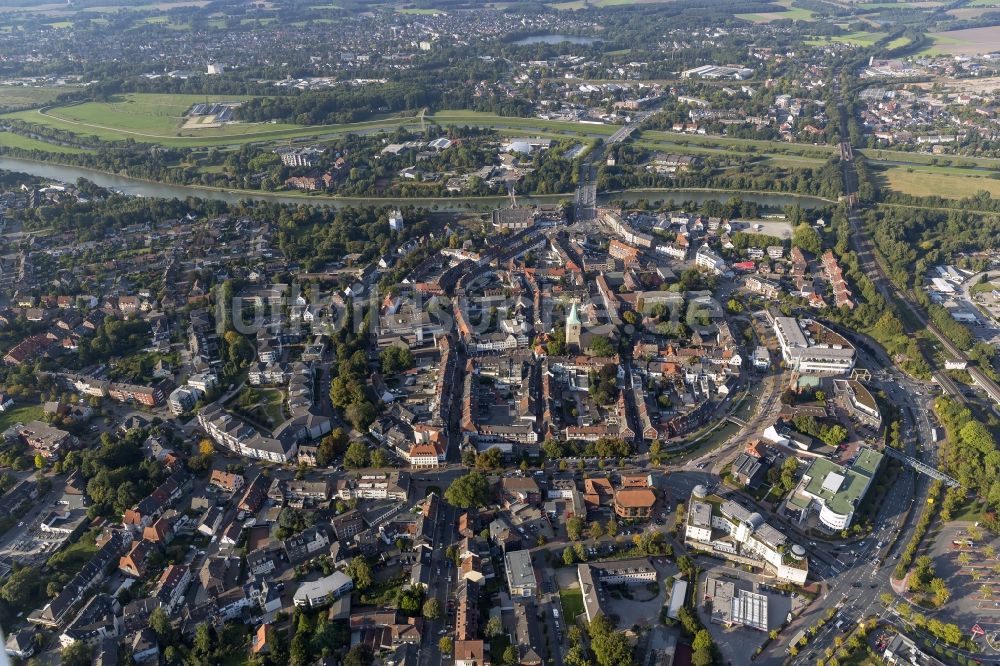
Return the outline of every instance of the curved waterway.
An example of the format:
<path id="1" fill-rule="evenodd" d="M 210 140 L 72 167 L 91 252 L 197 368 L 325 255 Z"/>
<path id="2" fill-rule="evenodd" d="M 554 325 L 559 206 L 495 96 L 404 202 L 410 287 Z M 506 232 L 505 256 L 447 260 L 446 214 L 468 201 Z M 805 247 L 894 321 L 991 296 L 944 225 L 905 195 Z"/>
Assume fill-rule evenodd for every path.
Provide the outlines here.
<path id="1" fill-rule="evenodd" d="M 102 187 L 141 197 L 179 199 L 191 197 L 236 203 L 247 200 L 269 201 L 295 205 L 307 204 L 337 208 L 346 207 L 398 205 L 411 205 L 445 211 L 489 210 L 507 205 L 509 200 L 507 196 L 454 198 L 399 198 L 311 196 L 171 184 L 144 180 L 76 166 L 37 161 L 0 155 L 0 169 L 19 172 L 59 182 L 74 183 L 80 178 L 84 178 Z M 598 196 L 601 203 L 613 199 L 633 203 L 643 199 L 655 205 L 672 200 L 678 205 L 687 201 L 699 204 L 712 199 L 723 201 L 736 197 L 773 209 L 781 209 L 785 206 L 797 204 L 806 208 L 826 206 L 832 202 L 821 198 L 777 193 L 719 190 L 661 189 L 606 193 Z M 574 198 L 572 193 L 532 196 L 518 195 L 518 201 L 527 204 L 556 203 Z"/>

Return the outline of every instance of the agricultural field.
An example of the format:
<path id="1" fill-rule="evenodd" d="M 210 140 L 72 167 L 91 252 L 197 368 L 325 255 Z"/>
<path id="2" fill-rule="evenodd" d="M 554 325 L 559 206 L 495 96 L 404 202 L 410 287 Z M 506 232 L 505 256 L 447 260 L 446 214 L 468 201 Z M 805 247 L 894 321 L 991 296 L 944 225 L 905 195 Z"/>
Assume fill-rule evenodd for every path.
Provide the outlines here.
<path id="1" fill-rule="evenodd" d="M 881 185 L 893 191 L 914 196 L 927 196 L 930 192 L 948 199 L 958 199 L 973 196 L 980 191 L 987 191 L 994 197 L 1000 197 L 1000 180 L 992 178 L 985 171 L 982 176 L 968 170 L 964 173 L 955 173 L 956 169 L 945 169 L 937 167 L 914 167 L 892 166 L 880 172 Z"/>
<path id="2" fill-rule="evenodd" d="M 548 7 L 559 10 L 574 10 L 583 9 L 588 7 L 599 8 L 615 6 L 638 4 L 656 4 L 670 1 L 668 0 L 572 0 L 564 2 L 548 3 Z"/>
<path id="3" fill-rule="evenodd" d="M 808 10 L 797 7 L 793 7 L 791 0 L 779 0 L 773 3 L 785 7 L 785 11 L 779 12 L 767 12 L 740 14 L 734 15 L 738 18 L 756 23 L 767 23 L 776 20 L 784 19 L 793 20 L 811 21 L 815 18 L 815 14 Z"/>
<path id="4" fill-rule="evenodd" d="M 1000 50 L 1000 26 L 984 27 L 934 33 L 926 35 L 934 42 L 928 48 L 921 52 L 922 55 L 970 55 L 983 54 Z"/>
<path id="5" fill-rule="evenodd" d="M 125 2 L 118 4 L 112 4 L 82 8 L 81 12 L 106 13 L 113 13 L 121 11 L 169 11 L 170 9 L 190 7 L 204 7 L 209 4 L 208 0 L 177 0 L 157 3 L 133 4 Z"/>
<path id="6" fill-rule="evenodd" d="M 913 10 L 928 9 L 935 9 L 945 4 L 940 0 L 931 0 L 925 1 L 911 0 L 907 0 L 903 2 L 867 2 L 859 4 L 858 7 L 867 10 L 894 9 L 909 9 Z"/>
<path id="7" fill-rule="evenodd" d="M 949 10 L 947 14 L 956 19 L 963 20 L 977 18 L 988 12 L 994 11 L 1000 7 L 1000 3 L 997 3 L 996 6 L 967 6 L 956 9 Z"/>
<path id="8" fill-rule="evenodd" d="M 862 47 L 871 46 L 886 36 L 885 33 L 879 32 L 860 31 L 850 33 L 843 35 L 806 40 L 806 43 L 813 46 L 820 46 L 828 42 L 833 42 L 847 44 L 851 44 Z"/>

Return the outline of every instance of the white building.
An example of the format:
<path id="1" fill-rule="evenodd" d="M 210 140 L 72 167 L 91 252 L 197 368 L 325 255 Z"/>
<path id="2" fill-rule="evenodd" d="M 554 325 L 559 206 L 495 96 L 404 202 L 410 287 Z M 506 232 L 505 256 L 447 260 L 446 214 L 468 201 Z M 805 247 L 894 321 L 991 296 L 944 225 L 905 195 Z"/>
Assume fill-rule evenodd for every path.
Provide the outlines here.
<path id="1" fill-rule="evenodd" d="M 707 244 L 703 244 L 699 248 L 696 254 L 696 266 L 714 273 L 720 274 L 726 271 L 726 265 L 723 259 L 716 254 Z"/>
<path id="2" fill-rule="evenodd" d="M 294 606 L 314 608 L 323 606 L 338 598 L 353 589 L 353 580 L 343 572 L 337 571 L 330 575 L 315 581 L 306 582 L 299 586 L 293 596 Z"/>
<path id="3" fill-rule="evenodd" d="M 783 359 L 790 369 L 803 373 L 832 374 L 842 374 L 852 370 L 855 359 L 855 349 L 846 339 L 814 320 L 797 320 L 792 317 L 773 317 L 773 328 L 781 348 Z"/>
<path id="4" fill-rule="evenodd" d="M 784 534 L 766 522 L 759 513 L 752 512 L 730 499 L 723 502 L 707 500 L 705 487 L 699 486 L 695 490 L 689 505 L 685 529 L 685 544 L 738 563 L 769 570 L 781 581 L 804 584 L 808 573 L 808 561 L 803 548 L 788 541 Z"/>
<path id="5" fill-rule="evenodd" d="M 397 208 L 389 215 L 389 225 L 391 231 L 400 232 L 404 230 L 404 220 L 401 212 Z"/>
<path id="6" fill-rule="evenodd" d="M 227 413 L 217 405 L 208 405 L 198 413 L 198 423 L 216 443 L 243 456 L 280 463 L 286 463 L 294 459 L 298 449 L 298 443 L 290 429 L 286 429 L 286 436 L 278 437 L 268 437 L 263 435 L 250 425 Z"/>

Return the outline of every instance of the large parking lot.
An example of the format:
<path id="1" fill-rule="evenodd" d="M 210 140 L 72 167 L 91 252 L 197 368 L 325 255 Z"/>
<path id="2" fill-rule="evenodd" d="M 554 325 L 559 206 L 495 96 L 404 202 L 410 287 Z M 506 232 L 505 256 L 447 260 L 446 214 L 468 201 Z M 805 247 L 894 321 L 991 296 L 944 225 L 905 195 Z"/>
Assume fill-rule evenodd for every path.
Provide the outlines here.
<path id="1" fill-rule="evenodd" d="M 989 632 L 1000 632 L 1000 540 L 984 530 L 978 530 L 973 524 L 964 522 L 952 522 L 944 525 L 926 552 L 932 558 L 936 575 L 946 580 L 952 597 L 939 613 L 940 619 L 955 623 L 964 628 L 978 624 Z"/>

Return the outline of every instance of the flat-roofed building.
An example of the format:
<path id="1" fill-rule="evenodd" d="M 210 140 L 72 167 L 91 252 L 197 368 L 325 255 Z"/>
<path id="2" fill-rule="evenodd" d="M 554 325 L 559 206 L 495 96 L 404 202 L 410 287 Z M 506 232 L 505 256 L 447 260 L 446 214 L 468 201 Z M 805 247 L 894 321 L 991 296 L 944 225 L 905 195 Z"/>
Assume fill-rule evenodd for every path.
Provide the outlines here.
<path id="1" fill-rule="evenodd" d="M 694 496 L 689 504 L 685 525 L 685 543 L 692 548 L 708 552 L 731 561 L 771 571 L 778 580 L 804 584 L 808 573 L 808 562 L 803 547 L 788 541 L 784 534 L 766 522 L 759 513 L 752 512 L 736 502 L 705 497 L 704 488 L 696 488 Z"/>
<path id="2" fill-rule="evenodd" d="M 845 338 L 814 320 L 799 320 L 789 317 L 773 317 L 773 328 L 781 348 L 783 360 L 791 370 L 802 373 L 831 374 L 842 374 L 852 370 L 855 360 L 855 349 Z"/>
<path id="3" fill-rule="evenodd" d="M 510 551 L 505 556 L 506 575 L 511 596 L 520 597 L 534 597 L 537 590 L 537 584 L 530 551 L 526 550 Z"/>
<path id="4" fill-rule="evenodd" d="M 880 411 L 874 398 L 870 392 L 860 381 L 853 380 L 834 380 L 834 387 L 835 394 L 842 399 L 842 403 L 854 419 L 877 430 L 881 427 L 882 421 Z"/>
<path id="5" fill-rule="evenodd" d="M 861 447 L 854 461 L 848 468 L 824 458 L 815 458 L 805 472 L 797 487 L 786 503 L 788 507 L 799 510 L 799 523 L 804 522 L 812 512 L 816 512 L 821 525 L 832 532 L 849 528 L 856 510 L 863 500 L 883 460 L 883 454 L 867 447 Z"/>
<path id="6" fill-rule="evenodd" d="M 348 592 L 353 588 L 353 582 L 351 578 L 342 572 L 337 571 L 332 574 L 315 581 L 304 582 L 294 593 L 293 600 L 295 606 L 314 608 L 321 607 Z"/>

